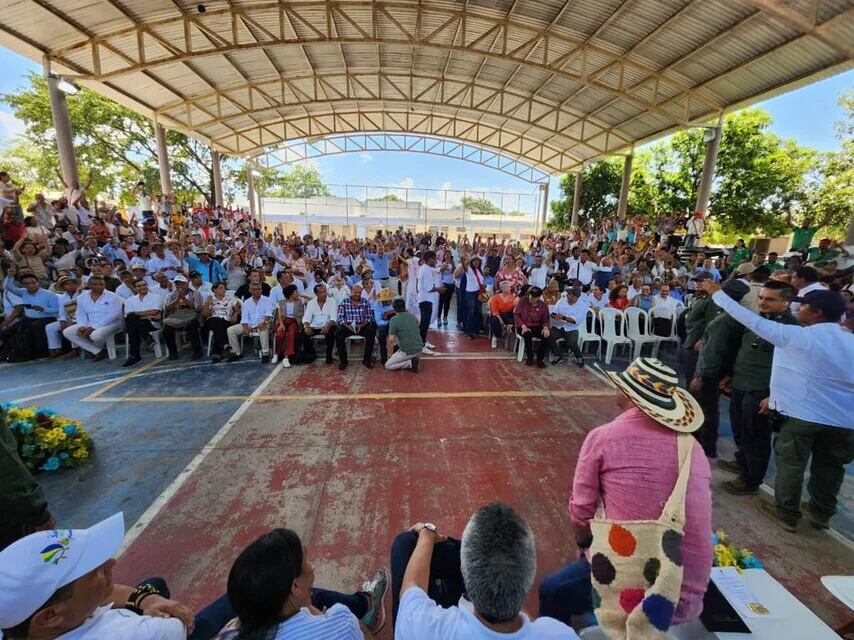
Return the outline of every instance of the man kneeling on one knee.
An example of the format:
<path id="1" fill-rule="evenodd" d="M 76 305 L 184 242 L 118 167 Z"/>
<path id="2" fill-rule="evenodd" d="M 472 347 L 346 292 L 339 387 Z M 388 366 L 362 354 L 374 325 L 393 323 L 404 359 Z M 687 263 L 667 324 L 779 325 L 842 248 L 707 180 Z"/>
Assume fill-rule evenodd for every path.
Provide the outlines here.
<path id="1" fill-rule="evenodd" d="M 88 282 L 89 289 L 81 294 L 76 300 L 75 323 L 63 329 L 63 336 L 76 347 L 82 348 L 92 354 L 92 361 L 103 360 L 107 355 L 105 345 L 108 338 L 122 330 L 123 299 L 115 293 L 105 290 L 105 279 L 101 276 L 92 275 Z"/>
<path id="2" fill-rule="evenodd" d="M 395 314 L 391 319 L 388 326 L 387 351 L 391 354 L 385 364 L 386 370 L 406 369 L 413 372 L 417 372 L 419 367 L 419 356 L 424 348 L 424 344 L 421 338 L 418 321 L 415 319 L 414 315 L 407 311 L 405 302 L 402 298 L 398 298 L 393 301 L 393 309 Z"/>

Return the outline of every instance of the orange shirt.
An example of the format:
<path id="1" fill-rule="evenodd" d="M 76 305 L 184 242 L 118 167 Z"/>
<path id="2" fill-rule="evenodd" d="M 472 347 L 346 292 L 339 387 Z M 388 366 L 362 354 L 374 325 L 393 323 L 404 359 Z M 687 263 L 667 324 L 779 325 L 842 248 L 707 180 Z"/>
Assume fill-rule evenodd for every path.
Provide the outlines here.
<path id="1" fill-rule="evenodd" d="M 515 296 L 507 299 L 500 295 L 494 295 L 490 300 L 490 313 L 493 315 L 498 315 L 502 313 L 508 313 L 513 312 L 516 302 Z"/>

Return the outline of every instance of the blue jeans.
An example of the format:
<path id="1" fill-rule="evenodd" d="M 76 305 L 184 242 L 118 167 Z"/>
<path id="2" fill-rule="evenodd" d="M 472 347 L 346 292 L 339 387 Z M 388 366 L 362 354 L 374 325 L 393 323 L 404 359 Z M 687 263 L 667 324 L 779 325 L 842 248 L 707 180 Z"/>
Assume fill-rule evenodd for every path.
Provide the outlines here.
<path id="1" fill-rule="evenodd" d="M 210 640 L 231 620 L 236 617 L 227 595 L 223 595 L 206 607 L 195 616 L 195 626 L 193 632 L 189 635 L 187 640 Z M 363 618 L 368 612 L 368 598 L 364 593 L 346 594 L 315 588 L 311 588 L 311 603 L 322 612 L 338 603 L 343 604 L 359 619 Z M 167 598 L 171 597 L 169 589 L 164 579 L 156 577 L 144 580 L 140 584 L 150 584 L 156 587 L 160 595 Z"/>
<path id="2" fill-rule="evenodd" d="M 590 566 L 586 558 L 583 557 L 566 565 L 557 571 L 545 576 L 539 588 L 539 599 L 540 603 L 539 616 L 547 616 L 561 621 L 568 625 L 572 623 L 571 616 L 579 616 L 593 611 L 591 573 Z"/>
<path id="3" fill-rule="evenodd" d="M 195 616 L 195 626 L 193 632 L 188 636 L 188 640 L 210 640 L 232 619 L 236 617 L 227 595 L 223 595 L 206 607 Z M 150 584 L 156 587 L 159 594 L 166 598 L 171 598 L 169 589 L 164 579 L 156 577 L 143 580 L 140 584 Z"/>
<path id="4" fill-rule="evenodd" d="M 482 316 L 480 310 L 480 304 L 478 300 L 479 291 L 461 291 L 462 297 L 462 319 L 464 332 L 468 334 L 473 334 L 481 332 L 483 328 Z"/>
<path id="5" fill-rule="evenodd" d="M 461 570 L 460 557 L 461 541 L 449 538 L 448 540 L 435 545 L 431 561 L 428 596 L 442 607 L 449 608 L 458 604 L 460 597 L 466 592 Z M 418 534 L 407 530 L 396 537 L 391 548 L 390 569 L 391 567 L 392 612 L 393 624 L 398 612 L 402 582 L 408 563 L 417 543 Z"/>

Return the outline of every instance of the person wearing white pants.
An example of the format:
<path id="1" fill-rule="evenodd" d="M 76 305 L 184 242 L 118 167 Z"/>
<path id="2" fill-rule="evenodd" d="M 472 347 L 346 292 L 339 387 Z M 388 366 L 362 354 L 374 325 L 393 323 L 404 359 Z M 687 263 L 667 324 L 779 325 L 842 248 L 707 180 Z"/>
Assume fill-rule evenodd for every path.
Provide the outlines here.
<path id="1" fill-rule="evenodd" d="M 105 290 L 105 282 L 103 276 L 91 276 L 88 283 L 89 289 L 77 298 L 76 322 L 65 329 L 62 334 L 76 347 L 82 348 L 92 354 L 92 361 L 100 361 L 108 356 L 105 347 L 108 337 L 122 330 L 123 299 L 115 293 Z"/>
<path id="2" fill-rule="evenodd" d="M 248 335 L 257 334 L 261 345 L 262 357 L 262 363 L 270 363 L 270 351 L 269 330 L 272 325 L 275 307 L 270 298 L 262 295 L 262 288 L 260 283 L 254 282 L 248 286 L 251 297 L 244 301 L 241 307 L 241 322 L 228 328 L 227 335 L 231 353 L 228 362 L 238 361 L 242 355 L 242 335 Z"/>
<path id="3" fill-rule="evenodd" d="M 66 292 L 58 295 L 59 300 L 58 319 L 45 326 L 47 342 L 51 357 L 58 357 L 62 350 L 62 332 L 66 327 L 75 322 L 75 318 L 77 299 L 83 292 L 79 291 L 77 281 L 63 275 L 57 282 L 57 288 L 60 288 Z"/>

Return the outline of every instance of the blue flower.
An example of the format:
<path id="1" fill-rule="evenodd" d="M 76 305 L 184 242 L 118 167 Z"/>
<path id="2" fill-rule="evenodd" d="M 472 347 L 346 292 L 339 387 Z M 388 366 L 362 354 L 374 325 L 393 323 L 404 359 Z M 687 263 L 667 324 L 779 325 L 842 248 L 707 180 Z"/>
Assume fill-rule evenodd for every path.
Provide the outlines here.
<path id="1" fill-rule="evenodd" d="M 64 461 L 69 459 L 69 457 L 70 457 L 68 453 L 63 451 L 59 455 L 60 460 Z"/>
<path id="2" fill-rule="evenodd" d="M 51 456 L 47 460 L 40 468 L 41 470 L 50 471 L 54 471 L 60 469 L 60 462 L 57 457 Z"/>
<path id="3" fill-rule="evenodd" d="M 33 445 L 26 444 L 22 446 L 22 452 L 24 456 L 29 456 L 33 454 L 37 448 Z"/>
<path id="4" fill-rule="evenodd" d="M 7 402 L 2 404 L 3 409 L 7 411 L 13 408 L 21 408 L 19 407 L 21 406 L 16 403 L 11 402 Z"/>
<path id="5" fill-rule="evenodd" d="M 750 555 L 742 559 L 742 564 L 745 569 L 762 569 L 763 567 L 762 563 L 758 559 L 755 555 Z"/>
<path id="6" fill-rule="evenodd" d="M 33 430 L 33 426 L 29 421 L 19 420 L 12 424 L 17 428 L 20 433 L 25 434 L 29 433 Z"/>
<path id="7" fill-rule="evenodd" d="M 71 436 L 73 436 L 77 434 L 77 430 L 75 426 L 71 424 L 66 424 L 63 429 L 66 435 Z"/>
<path id="8" fill-rule="evenodd" d="M 719 542 L 719 538 L 716 533 L 712 533 L 711 536 L 712 546 L 717 545 Z"/>

